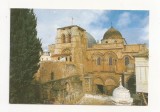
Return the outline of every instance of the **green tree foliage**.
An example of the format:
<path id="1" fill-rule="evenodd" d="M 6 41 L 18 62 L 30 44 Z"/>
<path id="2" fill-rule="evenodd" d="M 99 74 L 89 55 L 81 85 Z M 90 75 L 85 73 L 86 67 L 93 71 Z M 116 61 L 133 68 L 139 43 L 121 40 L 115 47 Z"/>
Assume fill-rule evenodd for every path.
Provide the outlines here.
<path id="1" fill-rule="evenodd" d="M 38 66 L 40 56 L 39 54 L 42 49 L 41 48 L 41 43 L 37 36 L 36 26 L 37 24 L 35 15 L 32 9 L 11 9 L 11 13 L 10 40 L 10 103 L 36 103 L 38 98 L 37 91 L 37 87 L 34 83 L 33 81 L 34 75 L 37 71 L 39 67 L 39 64 Z"/>
<path id="2" fill-rule="evenodd" d="M 128 83 L 128 89 L 130 90 L 131 94 L 131 95 L 136 93 L 136 76 L 134 75 L 132 75 L 129 79 L 127 83 Z"/>

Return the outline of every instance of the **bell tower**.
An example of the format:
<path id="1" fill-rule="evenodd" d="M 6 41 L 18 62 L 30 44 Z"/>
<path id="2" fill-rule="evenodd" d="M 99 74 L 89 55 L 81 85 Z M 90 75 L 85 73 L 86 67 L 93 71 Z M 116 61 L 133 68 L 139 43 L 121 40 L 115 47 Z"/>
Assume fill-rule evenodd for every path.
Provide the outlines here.
<path id="1" fill-rule="evenodd" d="M 68 26 L 60 28 L 57 29 L 56 43 L 55 46 L 54 54 L 55 58 L 57 56 L 58 61 L 59 59 L 64 57 L 67 59 L 65 60 L 71 60 L 73 62 L 78 63 L 82 63 L 83 59 L 83 54 L 86 50 L 87 44 L 86 31 L 82 28 L 76 25 L 71 25 L 73 26 Z M 66 50 L 71 53 L 66 54 L 65 50 Z M 66 58 L 67 57 L 69 56 L 71 58 Z"/>

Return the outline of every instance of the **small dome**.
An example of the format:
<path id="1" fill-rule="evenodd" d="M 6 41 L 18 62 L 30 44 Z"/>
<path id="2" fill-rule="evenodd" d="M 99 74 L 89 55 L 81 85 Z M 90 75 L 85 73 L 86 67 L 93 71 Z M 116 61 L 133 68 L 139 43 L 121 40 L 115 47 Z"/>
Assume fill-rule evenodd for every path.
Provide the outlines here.
<path id="1" fill-rule="evenodd" d="M 120 83 L 119 88 L 118 86 L 115 90 L 114 88 L 112 99 L 115 103 L 117 105 L 131 105 L 133 102 L 133 97 L 132 99 L 129 91 L 129 90 L 122 86 L 121 80 Z"/>
<path id="2" fill-rule="evenodd" d="M 130 97 L 130 95 L 129 90 L 128 90 L 121 85 L 113 91 L 113 97 L 117 99 L 122 99 L 123 100 L 131 98 Z"/>
<path id="3" fill-rule="evenodd" d="M 92 45 L 96 44 L 96 41 L 92 35 L 87 32 L 86 31 L 86 35 L 88 40 L 88 46 L 89 48 L 93 46 Z"/>
<path id="4" fill-rule="evenodd" d="M 122 37 L 121 33 L 117 30 L 115 28 L 111 27 L 110 29 L 106 31 L 103 37 L 103 39 L 121 39 Z"/>

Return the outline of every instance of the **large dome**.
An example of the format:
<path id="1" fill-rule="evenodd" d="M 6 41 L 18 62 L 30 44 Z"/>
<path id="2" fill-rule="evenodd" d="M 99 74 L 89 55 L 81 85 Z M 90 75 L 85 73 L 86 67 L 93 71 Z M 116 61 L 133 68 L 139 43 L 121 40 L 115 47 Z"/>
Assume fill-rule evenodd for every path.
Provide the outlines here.
<path id="1" fill-rule="evenodd" d="M 115 28 L 111 27 L 110 29 L 106 31 L 103 37 L 103 39 L 121 39 L 122 38 L 122 34 L 117 30 Z"/>
<path id="2" fill-rule="evenodd" d="M 87 32 L 86 31 L 86 35 L 88 40 L 88 46 L 89 48 L 93 46 L 92 45 L 96 44 L 96 41 L 92 35 Z"/>

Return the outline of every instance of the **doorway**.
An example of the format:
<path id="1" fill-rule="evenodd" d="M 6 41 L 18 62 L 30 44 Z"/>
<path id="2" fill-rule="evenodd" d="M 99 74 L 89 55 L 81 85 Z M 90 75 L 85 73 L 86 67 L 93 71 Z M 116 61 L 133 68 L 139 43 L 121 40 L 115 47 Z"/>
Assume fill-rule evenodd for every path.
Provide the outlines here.
<path id="1" fill-rule="evenodd" d="M 98 85 L 97 83 L 97 93 L 100 94 L 104 94 L 105 93 L 104 90 L 104 86 L 102 85 Z"/>

